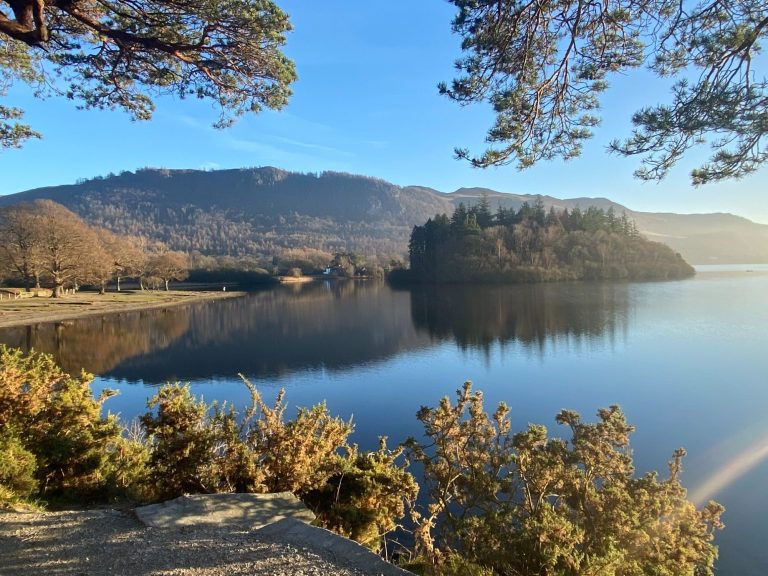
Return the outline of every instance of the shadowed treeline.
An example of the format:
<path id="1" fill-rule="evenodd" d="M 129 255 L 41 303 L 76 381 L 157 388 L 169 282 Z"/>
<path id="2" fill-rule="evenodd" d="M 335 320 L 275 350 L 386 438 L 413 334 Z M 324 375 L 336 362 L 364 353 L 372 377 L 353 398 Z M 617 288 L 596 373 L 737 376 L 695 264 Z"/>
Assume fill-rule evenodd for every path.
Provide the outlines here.
<path id="1" fill-rule="evenodd" d="M 417 328 L 440 340 L 454 340 L 460 347 L 486 349 L 495 343 L 517 342 L 530 347 L 543 348 L 548 341 L 567 340 L 580 342 L 609 335 L 612 340 L 627 329 L 629 310 L 628 284 L 619 283 L 568 283 L 564 284 L 541 284 L 469 286 L 455 285 L 418 287 L 411 290 L 412 318 Z"/>

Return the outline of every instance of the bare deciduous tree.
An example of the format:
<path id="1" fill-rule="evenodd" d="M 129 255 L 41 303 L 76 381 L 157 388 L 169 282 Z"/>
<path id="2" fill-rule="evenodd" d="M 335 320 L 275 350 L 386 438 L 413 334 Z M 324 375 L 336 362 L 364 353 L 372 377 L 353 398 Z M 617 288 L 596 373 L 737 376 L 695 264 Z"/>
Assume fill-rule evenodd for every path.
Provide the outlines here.
<path id="1" fill-rule="evenodd" d="M 188 275 L 188 260 L 185 254 L 178 252 L 169 251 L 158 254 L 150 258 L 149 265 L 150 274 L 162 280 L 167 292 L 169 288 L 170 281 L 175 280 L 179 281 L 185 279 Z"/>

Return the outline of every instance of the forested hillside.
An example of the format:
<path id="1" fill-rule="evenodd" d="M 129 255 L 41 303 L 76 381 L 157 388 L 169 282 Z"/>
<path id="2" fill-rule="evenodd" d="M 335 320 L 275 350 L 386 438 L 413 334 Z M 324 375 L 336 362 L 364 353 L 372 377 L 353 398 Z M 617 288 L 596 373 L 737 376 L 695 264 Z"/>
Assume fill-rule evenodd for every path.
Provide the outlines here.
<path id="1" fill-rule="evenodd" d="M 165 242 L 171 250 L 262 259 L 287 256 L 322 261 L 335 252 L 352 252 L 386 261 L 393 256 L 405 256 L 411 228 L 438 214 L 451 213 L 460 202 L 472 207 L 486 198 L 493 212 L 499 207 L 518 210 L 525 201 L 532 205 L 539 199 L 545 208 L 586 210 L 592 206 L 606 210 L 613 208 L 616 215 L 627 214 L 642 235 L 669 245 L 692 263 L 768 262 L 768 227 L 730 214 L 681 215 L 636 212 L 604 198 L 559 199 L 554 197 L 502 193 L 482 188 L 463 188 L 448 194 L 420 186 L 401 187 L 378 179 L 341 173 L 299 174 L 268 167 L 217 171 L 146 169 L 84 180 L 72 185 L 42 188 L 0 197 L 0 206 L 38 199 L 51 199 L 65 206 L 92 224 L 121 235 L 142 236 L 149 240 Z M 296 250 L 315 250 L 319 257 L 297 254 Z"/>
<path id="2" fill-rule="evenodd" d="M 210 171 L 147 169 L 79 182 L 74 185 L 43 188 L 0 198 L 0 205 L 43 198 L 54 200 L 78 214 L 90 223 L 118 233 L 158 240 L 177 250 L 236 256 L 270 256 L 292 248 L 313 248 L 327 252 L 346 251 L 387 256 L 404 253 L 411 227 L 451 205 L 436 192 L 415 188 L 402 188 L 378 179 L 327 172 L 319 175 L 291 173 L 273 168 Z"/>

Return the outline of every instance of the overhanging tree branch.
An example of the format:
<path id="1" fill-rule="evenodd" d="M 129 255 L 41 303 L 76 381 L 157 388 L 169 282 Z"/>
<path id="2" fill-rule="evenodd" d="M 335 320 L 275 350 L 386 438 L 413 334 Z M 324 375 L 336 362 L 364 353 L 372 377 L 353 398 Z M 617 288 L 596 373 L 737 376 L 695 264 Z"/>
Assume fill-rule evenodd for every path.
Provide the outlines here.
<path id="1" fill-rule="evenodd" d="M 153 110 L 152 96 L 171 93 L 183 98 L 191 96 L 216 102 L 222 112 L 217 126 L 226 126 L 242 113 L 259 111 L 264 107 L 278 109 L 285 105 L 291 92 L 290 85 L 296 78 L 293 63 L 280 51 L 291 28 L 288 18 L 271 0 L 92 0 L 0 0 L 0 41 L 26 47 L 27 57 L 48 61 L 46 82 L 62 81 L 69 86 L 62 92 L 85 108 L 122 108 L 138 119 L 150 118 Z M 17 72 L 12 62 L 1 71 L 10 78 Z"/>
<path id="2" fill-rule="evenodd" d="M 583 141 L 592 136 L 591 130 L 598 122 L 599 96 L 612 74 L 626 72 L 646 64 L 659 75 L 681 78 L 674 88 L 672 104 L 642 110 L 633 116 L 635 131 L 627 141 L 614 141 L 609 149 L 620 154 L 642 156 L 639 178 L 660 180 L 688 149 L 706 142 L 714 150 L 709 162 L 692 173 L 693 184 L 743 176 L 762 164 L 768 113 L 765 102 L 768 91 L 768 80 L 755 77 L 753 56 L 759 48 L 759 40 L 768 36 L 768 7 L 763 0 L 547 0 L 451 0 L 460 9 L 454 21 L 454 30 L 461 35 L 464 57 L 455 64 L 461 75 L 449 86 L 441 84 L 440 91 L 462 104 L 487 100 L 493 107 L 497 118 L 486 139 L 493 146 L 477 157 L 462 149 L 457 150 L 457 157 L 468 159 L 476 168 L 515 163 L 521 170 L 541 160 L 578 156 Z"/>

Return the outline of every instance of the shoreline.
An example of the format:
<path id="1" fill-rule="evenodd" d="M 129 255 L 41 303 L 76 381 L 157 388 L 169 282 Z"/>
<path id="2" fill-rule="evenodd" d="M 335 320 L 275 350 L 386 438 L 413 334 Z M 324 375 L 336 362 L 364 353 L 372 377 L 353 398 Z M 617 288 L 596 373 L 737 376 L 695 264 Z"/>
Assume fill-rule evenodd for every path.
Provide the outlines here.
<path id="1" fill-rule="evenodd" d="M 76 320 L 89 317 L 110 315 L 125 312 L 135 312 L 173 307 L 199 302 L 244 296 L 247 292 L 239 291 L 204 291 L 190 290 L 150 291 L 127 290 L 119 292 L 108 292 L 103 295 L 93 292 L 85 292 L 56 299 L 45 297 L 26 297 L 16 300 L 0 300 L 0 329 Z"/>

